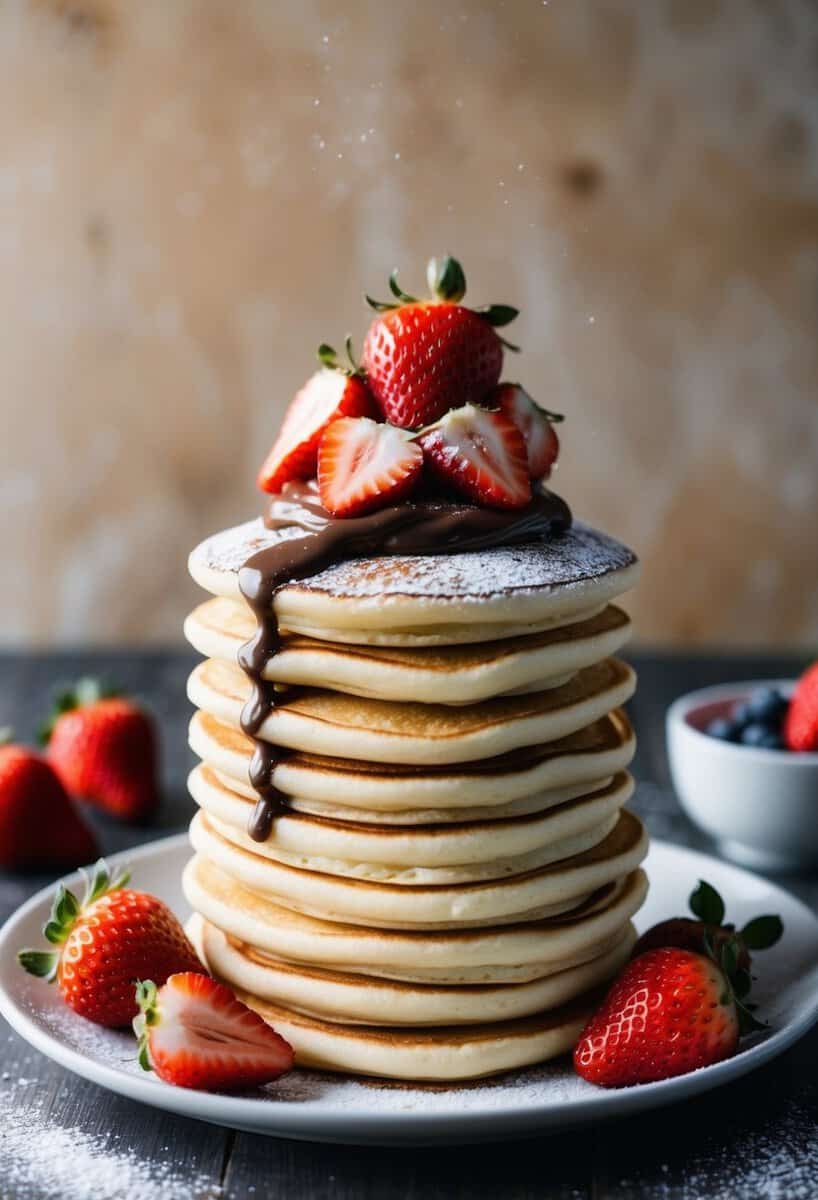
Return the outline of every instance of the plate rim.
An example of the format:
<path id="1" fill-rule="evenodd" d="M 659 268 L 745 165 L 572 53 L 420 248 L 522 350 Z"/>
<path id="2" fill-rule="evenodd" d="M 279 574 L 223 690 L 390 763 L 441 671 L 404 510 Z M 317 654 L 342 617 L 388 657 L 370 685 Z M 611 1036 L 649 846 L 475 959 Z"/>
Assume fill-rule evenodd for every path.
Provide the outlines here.
<path id="1" fill-rule="evenodd" d="M 532 1135 L 553 1128 L 568 1128 L 599 1119 L 615 1119 L 691 1097 L 725 1084 L 764 1065 L 794 1044 L 818 1021 L 818 989 L 801 1014 L 763 1040 L 730 1059 L 676 1078 L 619 1090 L 592 1092 L 562 1107 L 533 1104 L 500 1110 L 488 1106 L 454 1113 L 421 1110 L 380 1112 L 352 1104 L 340 1110 L 315 1112 L 315 1102 L 257 1100 L 164 1085 L 153 1076 L 141 1078 L 81 1053 L 41 1027 L 21 1006 L 0 977 L 0 1013 L 26 1042 L 70 1072 L 127 1098 L 191 1118 L 270 1136 L 349 1144 L 409 1144 Z M 714 861 L 721 868 L 783 892 L 808 922 L 818 928 L 818 917 L 802 900 L 772 880 L 696 849 L 661 839 L 651 839 L 651 848 L 685 856 L 701 871 Z M 5 965 L 16 928 L 37 908 L 51 898 L 57 880 L 42 888 L 11 913 L 0 928 L 0 969 Z M 155 856 L 173 854 L 189 845 L 187 833 L 179 833 L 106 856 L 109 863 L 136 862 Z M 81 880 L 77 871 L 60 878 L 70 884 Z"/>

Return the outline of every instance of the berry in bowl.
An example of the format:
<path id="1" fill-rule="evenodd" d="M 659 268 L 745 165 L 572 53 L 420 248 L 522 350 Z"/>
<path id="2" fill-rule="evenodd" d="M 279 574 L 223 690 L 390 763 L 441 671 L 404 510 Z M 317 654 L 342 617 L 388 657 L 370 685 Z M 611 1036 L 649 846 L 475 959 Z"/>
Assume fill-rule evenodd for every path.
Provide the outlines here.
<path id="1" fill-rule="evenodd" d="M 759 869 L 794 870 L 818 867 L 818 664 L 814 664 L 798 681 L 786 680 L 726 684 L 689 693 L 674 701 L 667 713 L 667 742 L 672 781 L 684 811 L 697 826 L 715 839 L 725 856 Z"/>

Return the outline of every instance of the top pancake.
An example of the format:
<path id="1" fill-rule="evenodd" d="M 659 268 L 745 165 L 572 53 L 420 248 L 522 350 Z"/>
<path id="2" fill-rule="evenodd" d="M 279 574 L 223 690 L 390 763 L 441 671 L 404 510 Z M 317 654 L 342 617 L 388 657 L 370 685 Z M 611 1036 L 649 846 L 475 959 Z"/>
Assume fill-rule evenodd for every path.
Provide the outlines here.
<path id="1" fill-rule="evenodd" d="M 613 538 L 577 522 L 568 532 L 556 538 L 478 552 L 433 556 L 392 556 L 344 561 L 279 590 L 273 606 L 282 629 L 323 640 L 362 642 L 366 644 L 439 644 L 481 641 L 565 624 L 591 614 L 634 585 L 639 571 L 635 554 Z M 206 590 L 218 596 L 238 597 L 238 570 L 258 551 L 304 533 L 298 529 L 268 530 L 259 519 L 209 537 L 193 550 L 189 560 L 190 575 Z"/>

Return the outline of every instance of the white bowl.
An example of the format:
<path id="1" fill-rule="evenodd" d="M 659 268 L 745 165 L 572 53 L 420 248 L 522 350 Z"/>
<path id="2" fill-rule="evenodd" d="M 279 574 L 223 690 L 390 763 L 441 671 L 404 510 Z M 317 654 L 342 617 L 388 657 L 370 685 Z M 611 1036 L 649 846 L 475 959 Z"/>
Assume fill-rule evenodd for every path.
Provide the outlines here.
<path id="1" fill-rule="evenodd" d="M 727 684 L 695 691 L 682 696 L 670 706 L 667 716 L 667 743 L 672 780 L 682 807 L 694 823 L 716 840 L 725 855 L 744 864 L 766 870 L 794 870 L 818 866 L 818 753 L 799 753 L 750 747 L 713 738 L 702 731 L 712 718 L 727 715 L 734 702 L 745 699 L 759 687 L 775 687 L 788 697 L 796 684 L 792 679 Z"/>

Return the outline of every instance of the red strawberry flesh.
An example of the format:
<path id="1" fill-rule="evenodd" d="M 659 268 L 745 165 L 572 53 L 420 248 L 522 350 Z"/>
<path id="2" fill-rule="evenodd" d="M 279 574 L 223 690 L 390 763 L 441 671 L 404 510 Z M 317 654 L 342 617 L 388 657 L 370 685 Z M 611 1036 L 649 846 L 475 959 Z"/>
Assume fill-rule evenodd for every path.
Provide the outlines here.
<path id="1" fill-rule="evenodd" d="M 532 496 L 525 442 L 516 425 L 503 413 L 468 405 L 449 413 L 417 436 L 430 472 L 477 504 L 504 509 L 522 508 L 530 502 Z"/>
<path id="2" fill-rule="evenodd" d="M 316 473 L 318 449 L 322 434 L 332 421 L 343 416 L 377 416 L 377 408 L 364 382 L 357 376 L 348 376 L 339 371 L 325 368 L 316 372 L 295 396 L 288 409 L 279 434 L 258 474 L 257 483 L 260 489 L 271 494 L 279 493 L 287 481 L 312 479 Z"/>
<path id="3" fill-rule="evenodd" d="M 526 445 L 529 473 L 532 480 L 548 479 L 559 454 L 559 441 L 554 427 L 546 414 L 519 384 L 507 383 L 498 385 L 487 399 L 489 407 L 498 407 L 512 420 L 522 434 Z"/>
<path id="4" fill-rule="evenodd" d="M 423 452 L 402 430 L 364 418 L 343 418 L 329 425 L 321 441 L 318 458 L 318 483 L 322 504 L 335 517 L 355 517 L 398 502 L 408 496 L 420 477 L 423 466 Z"/>
<path id="5" fill-rule="evenodd" d="M 155 997 L 155 1023 L 145 1025 L 150 1064 L 163 1081 L 180 1086 L 213 1091 L 232 1090 L 262 1085 L 275 1079 L 293 1066 L 293 1049 L 256 1013 L 236 998 L 228 987 L 201 973 L 186 972 L 172 975 Z"/>

